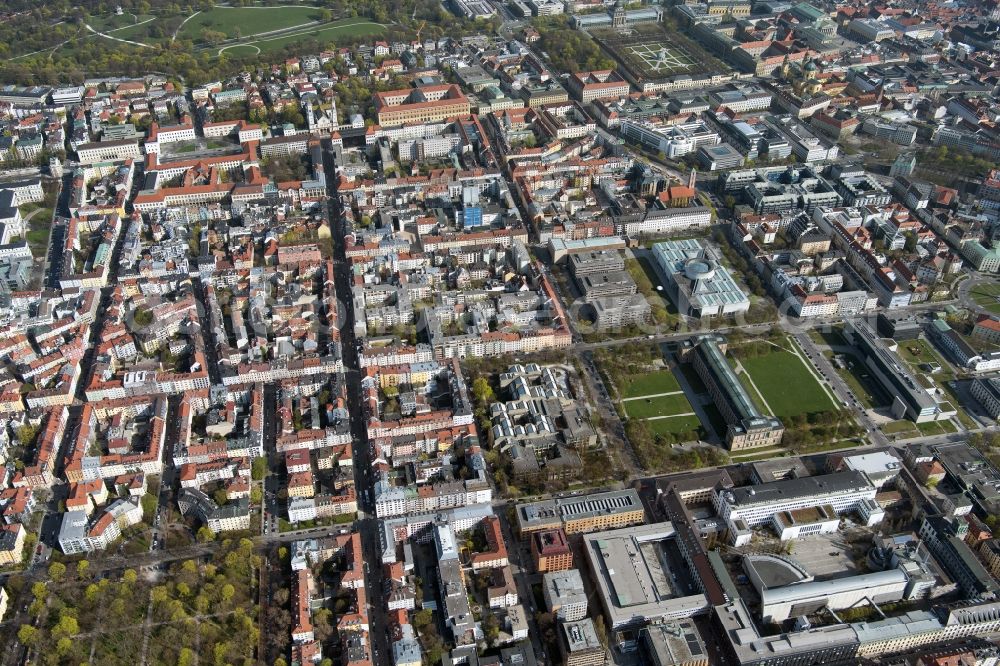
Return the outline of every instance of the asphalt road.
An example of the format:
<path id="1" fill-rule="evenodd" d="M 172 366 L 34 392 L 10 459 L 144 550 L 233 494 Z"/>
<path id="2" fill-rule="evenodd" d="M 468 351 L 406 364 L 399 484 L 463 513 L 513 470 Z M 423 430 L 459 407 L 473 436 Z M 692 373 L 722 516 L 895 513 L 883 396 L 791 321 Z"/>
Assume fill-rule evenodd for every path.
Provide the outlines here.
<path id="1" fill-rule="evenodd" d="M 359 520 L 356 526 L 361 536 L 365 573 L 365 581 L 368 597 L 369 633 L 372 644 L 372 660 L 374 664 L 390 663 L 392 659 L 388 637 L 389 632 L 383 600 L 385 585 L 381 564 L 381 551 L 377 520 L 366 516 L 375 516 L 371 490 L 374 484 L 371 455 L 361 397 L 361 375 L 354 328 L 349 270 L 350 262 L 346 261 L 341 207 L 336 191 L 335 167 L 328 145 L 325 153 L 328 188 L 333 194 L 329 204 L 330 225 L 334 244 L 335 270 L 334 281 L 336 292 L 342 296 L 342 302 L 346 312 L 341 313 L 341 325 L 340 336 L 345 370 L 346 400 L 351 417 L 351 426 L 354 443 L 353 447 L 355 480 L 359 510 Z"/>

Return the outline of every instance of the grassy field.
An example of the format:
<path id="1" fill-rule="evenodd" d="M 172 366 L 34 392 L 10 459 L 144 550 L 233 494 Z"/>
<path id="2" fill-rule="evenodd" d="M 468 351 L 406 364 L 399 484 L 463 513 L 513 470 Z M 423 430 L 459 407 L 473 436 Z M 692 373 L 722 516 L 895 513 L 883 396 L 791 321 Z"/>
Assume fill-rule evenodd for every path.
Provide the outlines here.
<path id="1" fill-rule="evenodd" d="M 980 427 L 966 412 L 964 408 L 961 404 L 960 396 L 956 393 L 955 389 L 950 386 L 948 382 L 942 382 L 941 387 L 949 398 L 950 402 L 957 408 L 957 417 L 964 427 L 971 429 Z"/>
<path id="2" fill-rule="evenodd" d="M 259 48 L 262 53 L 278 50 L 288 45 L 310 39 L 335 41 L 339 37 L 347 35 L 356 36 L 378 35 L 384 32 L 385 26 L 360 19 L 347 19 L 309 29 L 279 36 L 247 41 L 232 48 L 223 47 L 224 52 L 228 53 L 236 48 L 244 49 L 244 53 L 254 52 L 249 47 Z"/>
<path id="3" fill-rule="evenodd" d="M 730 455 L 733 461 L 742 463 L 773 459 L 783 457 L 790 455 L 788 450 L 776 448 L 773 448 L 760 451 L 752 451 L 745 453 L 735 453 Z"/>
<path id="4" fill-rule="evenodd" d="M 655 433 L 661 433 L 665 434 L 670 433 L 674 434 L 686 432 L 694 430 L 699 430 L 701 424 L 697 416 L 678 416 L 676 417 L 659 419 L 647 422 L 650 429 Z"/>
<path id="5" fill-rule="evenodd" d="M 969 292 L 976 303 L 982 307 L 995 314 L 1000 314 L 1000 284 L 995 283 L 985 283 L 977 286 Z"/>
<path id="6" fill-rule="evenodd" d="M 185 23 L 178 34 L 178 39 L 199 39 L 202 31 L 206 29 L 225 33 L 228 38 L 247 37 L 262 33 L 304 25 L 321 20 L 321 10 L 314 6 L 304 6 L 289 5 L 278 7 L 252 7 L 240 8 L 218 7 L 199 13 Z"/>
<path id="7" fill-rule="evenodd" d="M 228 55 L 233 57 L 248 56 L 253 56 L 258 54 L 262 51 L 257 46 L 242 44 L 237 44 L 237 45 L 226 47 L 224 52 Z"/>
<path id="8" fill-rule="evenodd" d="M 939 380 L 950 379 L 953 375 L 947 362 L 933 347 L 929 341 L 922 339 L 900 341 L 898 345 L 897 354 L 906 361 L 918 371 L 925 372 L 918 367 L 924 363 L 938 363 L 942 368 L 943 372 L 935 374 L 934 378 Z"/>
<path id="9" fill-rule="evenodd" d="M 622 387 L 621 394 L 623 398 L 628 398 L 675 391 L 680 390 L 680 385 L 670 370 L 663 370 L 638 376 L 630 380 L 627 386 Z"/>
<path id="10" fill-rule="evenodd" d="M 750 375 L 762 396 L 777 417 L 782 418 L 795 414 L 828 411 L 836 407 L 824 389 L 809 371 L 799 357 L 787 351 L 776 351 L 766 355 L 740 361 Z"/>
<path id="11" fill-rule="evenodd" d="M 918 432 L 915 424 L 907 420 L 898 420 L 887 423 L 880 428 L 886 435 L 898 435 L 917 436 Z"/>
<path id="12" fill-rule="evenodd" d="M 950 434 L 956 432 L 957 430 L 953 423 L 950 421 L 933 421 L 915 424 L 921 434 L 927 436 L 943 434 Z"/>
<path id="13" fill-rule="evenodd" d="M 768 413 L 768 408 L 765 406 L 764 401 L 759 393 L 750 382 L 750 378 L 746 372 L 738 374 L 738 378 L 744 389 L 757 407 L 762 413 Z"/>
<path id="14" fill-rule="evenodd" d="M 686 413 L 693 411 L 688 401 L 683 393 L 643 399 L 631 400 L 622 403 L 626 413 L 630 418 L 645 419 L 658 416 L 668 416 Z"/>
<path id="15" fill-rule="evenodd" d="M 37 258 L 43 258 L 47 255 L 48 244 L 53 214 L 53 209 L 43 209 L 34 216 L 28 223 L 28 230 L 25 237 L 33 256 Z"/>
<path id="16" fill-rule="evenodd" d="M 117 38 L 151 44 L 155 43 L 158 40 L 150 39 L 148 31 L 155 21 L 152 21 L 145 24 L 130 26 L 109 32 L 107 34 Z"/>
<path id="17" fill-rule="evenodd" d="M 147 22 L 151 19 L 157 19 L 153 14 L 144 14 L 134 15 L 130 13 L 125 13 L 121 15 L 111 14 L 90 16 L 87 22 L 96 30 L 104 32 L 109 32 L 117 36 L 124 36 L 123 33 L 133 29 L 139 24 Z"/>

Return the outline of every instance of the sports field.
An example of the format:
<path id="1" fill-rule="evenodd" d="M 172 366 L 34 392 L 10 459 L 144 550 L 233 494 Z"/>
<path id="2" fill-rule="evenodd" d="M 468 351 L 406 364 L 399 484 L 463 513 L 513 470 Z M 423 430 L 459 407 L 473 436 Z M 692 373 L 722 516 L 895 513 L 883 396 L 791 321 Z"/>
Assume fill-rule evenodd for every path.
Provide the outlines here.
<path id="1" fill-rule="evenodd" d="M 774 352 L 758 357 L 740 360 L 743 366 L 749 374 L 763 399 L 778 418 L 804 413 L 816 413 L 835 409 L 836 405 L 799 356 L 788 351 L 774 349 Z"/>

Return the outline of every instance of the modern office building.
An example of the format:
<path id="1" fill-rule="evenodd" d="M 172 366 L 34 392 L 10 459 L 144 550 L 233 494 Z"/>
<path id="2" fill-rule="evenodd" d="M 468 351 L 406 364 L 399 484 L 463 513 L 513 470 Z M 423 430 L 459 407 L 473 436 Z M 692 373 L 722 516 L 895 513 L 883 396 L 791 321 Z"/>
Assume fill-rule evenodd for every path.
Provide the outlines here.
<path id="1" fill-rule="evenodd" d="M 963 336 L 953 329 L 943 319 L 934 319 L 927 328 L 930 338 L 940 347 L 947 351 L 956 365 L 973 372 L 987 372 L 1000 370 L 1000 352 L 980 352 L 970 346 Z"/>
<path id="2" fill-rule="evenodd" d="M 570 622 L 583 619 L 587 615 L 588 599 L 580 571 L 575 569 L 570 569 L 565 571 L 545 573 L 542 578 L 542 589 L 547 611 L 554 614 L 556 618 L 565 622 Z"/>
<path id="3" fill-rule="evenodd" d="M 973 381 L 970 390 L 970 392 L 983 407 L 989 416 L 994 419 L 1000 418 L 1000 378 L 993 377 L 991 378 L 979 378 Z"/>
<path id="4" fill-rule="evenodd" d="M 686 595 L 686 587 L 679 577 L 684 573 L 667 565 L 666 543 L 677 536 L 671 522 L 661 522 L 656 524 L 589 534 L 583 538 L 584 554 L 609 629 L 619 630 L 684 618 L 704 612 L 709 608 L 708 598 L 703 594 Z"/>
<path id="5" fill-rule="evenodd" d="M 869 453 L 859 453 L 850 455 L 842 454 L 833 454 L 827 458 L 827 467 L 829 472 L 836 472 L 848 470 L 862 473 L 875 488 L 880 490 L 886 485 L 892 486 L 899 475 L 902 465 L 901 461 L 889 451 L 876 451 Z"/>
<path id="6" fill-rule="evenodd" d="M 560 624 L 559 636 L 560 640 L 559 645 L 563 654 L 565 666 L 603 666 L 606 662 L 606 651 L 600 640 L 593 622 L 589 617 L 573 622 L 564 622 Z"/>
<path id="7" fill-rule="evenodd" d="M 690 618 L 646 626 L 640 632 L 641 651 L 644 661 L 652 666 L 709 666 L 708 652 L 694 622 Z"/>
<path id="8" fill-rule="evenodd" d="M 668 158 L 675 159 L 695 151 L 704 146 L 712 147 L 720 143 L 720 136 L 702 121 L 671 125 L 664 125 L 641 119 L 626 119 L 620 122 L 620 132 L 623 137 L 652 151 L 661 152 Z"/>
<path id="9" fill-rule="evenodd" d="M 861 606 L 869 602 L 882 603 L 896 602 L 920 591 L 910 583 L 911 578 L 902 567 L 824 580 L 817 580 L 791 557 L 766 554 L 755 554 L 743 557 L 743 567 L 751 583 L 761 597 L 761 614 L 764 622 L 782 622 L 792 617 L 814 613 L 826 608 L 834 611 Z"/>
<path id="10" fill-rule="evenodd" d="M 732 450 L 778 445 L 785 430 L 782 423 L 774 417 L 763 414 L 748 394 L 725 357 L 725 338 L 719 335 L 705 335 L 683 343 L 679 350 L 682 361 L 691 362 L 708 389 L 727 424 L 726 433 L 718 433 L 724 437 L 727 447 Z"/>
<path id="11" fill-rule="evenodd" d="M 919 535 L 928 548 L 945 568 L 967 596 L 978 598 L 996 598 L 1000 590 L 1000 583 L 988 572 L 983 564 L 961 537 L 968 528 L 965 522 L 959 519 L 939 516 L 927 516 L 921 525 Z"/>
<path id="12" fill-rule="evenodd" d="M 829 505 L 837 514 L 856 513 L 863 524 L 872 525 L 879 523 L 884 517 L 884 512 L 874 499 L 877 491 L 860 471 L 845 471 L 826 475 L 787 479 L 751 486 L 718 490 L 713 497 L 713 503 L 720 518 L 726 521 L 731 543 L 739 546 L 749 543 L 752 533 L 752 528 L 767 524 L 775 525 L 776 516 L 786 512 Z M 814 527 L 799 532 L 799 536 L 822 530 L 821 523 L 816 522 Z"/>
<path id="13" fill-rule="evenodd" d="M 544 501 L 519 505 L 516 510 L 518 531 L 522 539 L 526 539 L 535 532 L 560 528 L 568 535 L 639 525 L 645 522 L 644 508 L 638 493 L 633 489 L 627 489 Z"/>
<path id="14" fill-rule="evenodd" d="M 697 317 L 734 314 L 748 311 L 750 304 L 749 298 L 740 288 L 727 269 L 721 264 L 715 251 L 694 238 L 656 243 L 653 247 L 653 255 L 662 276 L 666 279 L 665 287 L 681 313 L 688 316 Z"/>
<path id="15" fill-rule="evenodd" d="M 744 113 L 767 110 L 771 106 L 773 95 L 770 91 L 753 84 L 729 84 L 723 88 L 715 90 L 709 93 L 708 100 L 713 108 L 726 107 L 737 113 Z"/>
<path id="16" fill-rule="evenodd" d="M 938 403 L 920 384 L 913 374 L 895 354 L 891 351 L 868 323 L 862 319 L 848 320 L 844 329 L 846 339 L 858 348 L 866 366 L 888 395 L 892 397 L 891 412 L 895 418 L 907 418 L 918 423 L 934 420 L 946 417 Z"/>
<path id="17" fill-rule="evenodd" d="M 700 164 L 709 171 L 739 168 L 745 163 L 746 157 L 729 143 L 722 143 L 714 146 L 703 146 L 698 151 L 698 159 Z"/>

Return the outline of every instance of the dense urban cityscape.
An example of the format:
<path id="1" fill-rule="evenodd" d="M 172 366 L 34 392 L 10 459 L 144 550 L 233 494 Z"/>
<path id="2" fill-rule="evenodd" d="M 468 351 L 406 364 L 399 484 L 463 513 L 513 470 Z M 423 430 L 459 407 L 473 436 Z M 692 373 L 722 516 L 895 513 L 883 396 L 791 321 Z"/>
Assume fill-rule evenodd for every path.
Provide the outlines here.
<path id="1" fill-rule="evenodd" d="M 889 0 L 881 3 L 763 0 L 364 0 L 360 2 L 11 0 L 0 6 L 0 517 L 0 665 L 179 666 L 802 666 L 817 665 L 996 666 L 1000 659 L 1000 8 L 982 0 Z"/>

